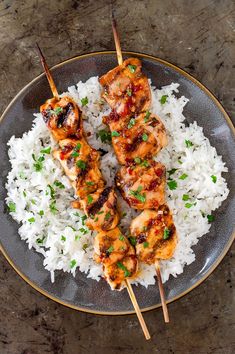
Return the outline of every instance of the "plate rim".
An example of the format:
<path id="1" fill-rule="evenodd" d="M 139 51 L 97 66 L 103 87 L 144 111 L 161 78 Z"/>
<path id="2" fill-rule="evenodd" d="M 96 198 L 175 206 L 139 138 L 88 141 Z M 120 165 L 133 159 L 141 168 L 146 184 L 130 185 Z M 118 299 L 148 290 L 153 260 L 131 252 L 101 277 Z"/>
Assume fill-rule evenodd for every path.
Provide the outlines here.
<path id="1" fill-rule="evenodd" d="M 174 70 L 192 82 L 204 92 L 208 95 L 210 99 L 214 102 L 223 115 L 234 137 L 235 137 L 235 128 L 230 117 L 216 97 L 207 87 L 190 74 L 178 66 L 166 60 L 148 54 L 131 51 L 123 51 L 123 54 L 143 57 L 162 64 Z M 64 301 L 41 288 L 27 277 L 22 271 L 18 269 L 14 262 L 10 257 L 0 242 L 0 250 L 3 255 L 11 266 L 22 279 L 37 291 L 46 297 L 62 305 L 82 312 L 100 315 L 113 315 L 117 316 L 135 314 L 135 310 L 129 311 L 121 311 L 117 312 L 109 311 L 97 311 L 77 306 Z M 230 248 L 235 238 L 235 230 L 233 230 L 227 243 L 217 260 L 209 269 L 205 275 L 192 286 L 177 296 L 166 302 L 168 304 L 181 298 L 197 287 L 211 275 L 221 262 Z M 96 51 L 74 56 L 58 63 L 49 69 L 52 71 L 70 62 L 98 55 L 111 55 L 116 54 L 116 51 Z M 45 73 L 41 73 L 24 86 L 12 99 L 3 112 L 0 118 L 0 123 L 2 122 L 11 107 L 21 94 L 36 81 L 45 75 Z M 160 307 L 161 303 L 148 307 L 142 308 L 140 312 L 145 312 L 153 310 Z"/>

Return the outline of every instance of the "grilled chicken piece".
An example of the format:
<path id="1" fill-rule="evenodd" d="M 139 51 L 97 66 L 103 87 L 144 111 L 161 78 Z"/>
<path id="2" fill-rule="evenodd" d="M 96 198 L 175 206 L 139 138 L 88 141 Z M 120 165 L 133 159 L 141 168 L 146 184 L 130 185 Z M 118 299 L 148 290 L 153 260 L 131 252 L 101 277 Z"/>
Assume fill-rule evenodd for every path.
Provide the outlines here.
<path id="1" fill-rule="evenodd" d="M 172 215 L 167 205 L 161 205 L 158 210 L 145 210 L 138 216 L 132 221 L 130 229 L 132 236 L 136 238 L 136 250 L 139 260 L 144 262 L 148 264 L 153 264 L 156 260 L 161 259 L 167 259 L 171 258 L 174 252 L 177 242 L 177 235 L 175 225 L 174 226 Z"/>
<path id="2" fill-rule="evenodd" d="M 120 65 L 111 70 L 100 78 L 99 81 L 103 88 L 102 96 L 108 103 L 114 112 L 118 115 L 124 117 L 135 114 L 136 115 L 142 111 L 149 110 L 151 98 L 151 93 L 147 77 L 141 72 L 142 64 L 140 60 L 136 58 L 129 58 Z M 114 117 L 110 116 L 111 121 Z"/>
<path id="3" fill-rule="evenodd" d="M 119 215 L 117 209 L 117 198 L 114 189 L 111 187 L 107 187 L 104 189 L 99 189 L 95 192 L 91 194 L 88 194 L 85 198 L 80 200 L 80 204 L 88 218 L 85 224 L 91 229 L 100 231 L 101 230 L 108 230 L 112 229 L 116 227 L 119 221 Z"/>
<path id="4" fill-rule="evenodd" d="M 69 138 L 68 139 L 60 140 L 59 143 L 60 149 L 55 150 L 53 154 L 55 158 L 59 160 L 66 174 L 71 181 L 73 187 L 74 187 L 76 194 L 79 198 L 85 198 L 89 194 L 94 192 L 98 189 L 103 188 L 105 183 L 99 169 L 99 153 L 95 149 L 91 148 L 84 138 L 79 139 L 81 140 Z"/>
<path id="5" fill-rule="evenodd" d="M 165 193 L 166 175 L 166 171 L 165 166 L 160 163 L 153 160 L 142 160 L 137 156 L 134 163 L 128 166 L 122 166 L 116 175 L 116 184 L 120 191 L 123 197 L 132 208 L 139 209 L 157 209 L 161 205 L 165 203 Z"/>
<path id="6" fill-rule="evenodd" d="M 95 260 L 100 263 L 104 264 L 104 274 L 106 279 L 110 285 L 112 289 L 120 289 L 122 285 L 125 278 L 133 276 L 137 270 L 137 258 L 135 254 L 135 250 L 126 237 L 123 235 L 118 227 L 111 230 L 105 232 L 103 231 L 97 234 L 94 244 L 95 254 Z"/>
<path id="7" fill-rule="evenodd" d="M 149 156 L 153 156 L 157 154 L 163 147 L 167 145 L 167 140 L 166 131 L 164 126 L 160 119 L 155 115 L 146 112 L 139 115 L 138 118 L 132 118 L 125 122 L 125 126 L 120 130 L 112 130 L 112 143 L 116 154 L 120 164 L 124 165 L 131 162 L 134 158 L 138 157 L 144 159 Z"/>
<path id="8" fill-rule="evenodd" d="M 69 137 L 75 137 L 80 138 L 82 133 L 81 116 L 81 112 L 78 107 L 76 103 L 69 97 L 60 97 L 59 101 L 55 98 L 48 99 L 45 104 L 40 107 L 40 111 L 47 126 L 51 132 L 54 138 L 58 141 L 62 139 L 65 139 Z"/>

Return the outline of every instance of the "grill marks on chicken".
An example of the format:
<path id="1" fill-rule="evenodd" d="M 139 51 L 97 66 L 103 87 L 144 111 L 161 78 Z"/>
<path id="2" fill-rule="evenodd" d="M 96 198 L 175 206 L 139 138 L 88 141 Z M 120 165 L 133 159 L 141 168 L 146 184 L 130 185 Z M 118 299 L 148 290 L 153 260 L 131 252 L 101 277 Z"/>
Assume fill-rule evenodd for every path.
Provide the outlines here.
<path id="1" fill-rule="evenodd" d="M 130 229 L 132 236 L 136 238 L 136 250 L 139 260 L 140 260 L 148 264 L 153 264 L 158 259 L 167 259 L 171 258 L 174 252 L 177 242 L 177 237 L 175 225 L 174 226 L 172 215 L 167 205 L 162 205 L 156 210 L 152 210 L 146 209 L 138 216 L 132 221 Z"/>
<path id="2" fill-rule="evenodd" d="M 72 206 L 75 208 L 83 209 L 87 217 L 86 224 L 91 230 L 97 230 L 98 234 L 95 239 L 95 248 L 99 254 L 93 257 L 104 265 L 104 274 L 112 289 L 120 289 L 126 277 L 133 276 L 137 270 L 137 259 L 134 248 L 130 244 L 125 235 L 121 241 L 121 232 L 117 227 L 119 220 L 119 216 L 117 208 L 117 198 L 113 187 L 107 187 L 100 170 L 100 154 L 88 144 L 83 133 L 82 119 L 81 112 L 75 102 L 70 97 L 63 97 L 58 100 L 55 98 L 49 99 L 40 109 L 44 120 L 52 134 L 59 144 L 59 148 L 53 152 L 54 157 L 59 161 L 71 183 L 78 199 L 72 202 Z M 108 239 L 109 247 L 104 258 L 104 250 L 107 243 L 106 239 Z M 116 245 L 121 242 L 120 248 Z"/>

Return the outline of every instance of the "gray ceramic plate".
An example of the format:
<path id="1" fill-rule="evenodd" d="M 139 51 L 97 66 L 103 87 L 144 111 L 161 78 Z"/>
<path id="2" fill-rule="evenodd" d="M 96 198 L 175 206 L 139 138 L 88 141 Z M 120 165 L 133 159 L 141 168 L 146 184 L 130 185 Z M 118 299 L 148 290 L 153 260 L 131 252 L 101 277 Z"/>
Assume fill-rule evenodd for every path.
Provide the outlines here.
<path id="1" fill-rule="evenodd" d="M 105 281 L 97 282 L 88 278 L 78 271 L 75 278 L 62 272 L 57 272 L 54 285 L 50 281 L 50 274 L 43 267 L 43 257 L 32 250 L 28 249 L 26 244 L 20 240 L 17 232 L 18 226 L 8 214 L 4 201 L 6 194 L 4 187 L 10 166 L 8 159 L 6 143 L 13 134 L 19 137 L 26 131 L 30 129 L 34 111 L 38 111 L 40 106 L 51 94 L 45 75 L 40 75 L 25 87 L 21 91 L 10 104 L 2 116 L 0 134 L 1 183 L 0 188 L 1 198 L 0 207 L 2 252 L 20 276 L 40 292 L 56 301 L 73 308 L 93 313 L 106 314 L 125 314 L 134 312 L 126 290 L 119 292 L 111 291 Z M 150 56 L 136 53 L 125 53 L 124 56 L 136 56 L 142 59 L 145 73 L 152 81 L 155 86 L 159 87 L 175 82 L 180 83 L 180 95 L 184 95 L 190 99 L 184 111 L 189 122 L 197 121 L 199 125 L 203 127 L 205 135 L 209 138 L 211 143 L 223 157 L 229 170 L 226 177 L 230 191 L 229 197 L 215 213 L 215 218 L 209 234 L 203 237 L 195 247 L 196 261 L 189 266 L 185 267 L 183 274 L 168 281 L 165 286 L 166 297 L 168 302 L 172 301 L 184 295 L 198 285 L 212 272 L 222 259 L 228 250 L 233 240 L 233 214 L 235 205 L 233 169 L 235 165 L 235 149 L 234 132 L 231 121 L 222 107 L 212 94 L 202 85 L 187 73 L 167 62 Z M 115 52 L 99 52 L 85 55 L 70 59 L 52 68 L 53 75 L 59 91 L 65 91 L 69 85 L 75 84 L 80 80 L 84 81 L 93 76 L 101 75 L 117 65 Z M 134 288 L 141 309 L 148 310 L 158 307 L 160 300 L 157 286 L 151 286 L 147 289 L 141 286 Z"/>

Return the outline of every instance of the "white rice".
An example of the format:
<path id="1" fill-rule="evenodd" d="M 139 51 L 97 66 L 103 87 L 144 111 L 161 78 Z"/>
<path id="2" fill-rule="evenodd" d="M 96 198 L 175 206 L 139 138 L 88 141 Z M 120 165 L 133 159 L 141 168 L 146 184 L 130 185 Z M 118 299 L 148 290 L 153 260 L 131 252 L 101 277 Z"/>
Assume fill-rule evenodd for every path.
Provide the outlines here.
<path id="1" fill-rule="evenodd" d="M 8 180 L 6 186 L 8 192 L 7 203 L 15 203 L 16 211 L 11 212 L 12 217 L 20 224 L 19 233 L 21 239 L 27 242 L 29 248 L 33 248 L 44 256 L 43 266 L 50 272 L 53 282 L 55 270 L 62 270 L 74 274 L 78 269 L 89 277 L 98 281 L 102 275 L 102 266 L 97 264 L 93 260 L 93 242 L 95 233 L 90 231 L 83 225 L 82 212 L 78 212 L 70 207 L 70 203 L 73 199 L 74 193 L 58 162 L 54 160 L 51 154 L 45 154 L 41 172 L 36 172 L 34 166 L 35 162 L 32 153 L 37 158 L 41 156 L 40 150 L 50 146 L 52 151 L 56 145 L 49 133 L 39 112 L 35 117 L 32 129 L 20 138 L 12 137 L 8 143 L 9 147 L 9 156 L 12 168 L 8 175 Z M 174 93 L 178 92 L 178 84 L 174 83 L 159 90 L 152 87 L 152 106 L 151 111 L 159 115 L 166 127 L 169 140 L 169 145 L 155 158 L 165 164 L 168 171 L 176 167 L 177 171 L 170 177 L 177 182 L 177 189 L 171 190 L 167 187 L 167 201 L 173 213 L 179 239 L 174 256 L 171 260 L 161 262 L 162 277 L 164 282 L 168 280 L 170 275 L 176 276 L 183 272 L 183 267 L 195 261 L 195 255 L 191 247 L 198 242 L 200 237 L 208 233 L 210 226 L 207 216 L 214 210 L 218 208 L 229 193 L 225 180 L 221 174 L 228 170 L 222 160 L 203 133 L 202 128 L 198 126 L 196 122 L 187 126 L 183 123 L 185 119 L 182 111 L 189 100 L 184 97 L 176 98 Z M 110 111 L 107 105 L 100 100 L 100 88 L 97 77 L 93 77 L 84 83 L 80 82 L 75 86 L 69 87 L 67 92 L 81 107 L 81 98 L 88 97 L 88 104 L 83 109 L 85 118 L 84 123 L 85 130 L 90 132 L 89 143 L 96 149 L 101 148 L 108 152 L 101 159 L 101 167 L 104 176 L 109 185 L 113 184 L 115 173 L 119 167 L 111 145 L 103 144 L 96 136 L 97 131 L 105 128 L 102 122 L 102 117 Z M 155 283 L 155 267 L 140 264 L 141 273 L 135 282 L 147 286 Z M 127 214 L 121 221 L 121 227 L 127 232 L 132 218 L 137 215 L 119 196 L 119 203 L 121 210 Z M 48 185 L 52 186 L 56 192 L 55 196 L 57 212 L 51 213 L 50 205 L 52 201 Z M 65 188 L 61 189 L 54 185 L 55 179 L 64 184 Z M 162 95 L 168 95 L 166 103 L 160 104 Z M 183 194 L 187 194 L 191 198 L 187 201 L 182 201 Z M 185 140 L 191 141 L 194 145 L 187 148 Z M 211 176 L 217 176 L 216 184 L 212 180 Z M 189 208 L 185 207 L 186 202 L 193 205 Z M 184 174 L 188 176 L 184 179 L 179 178 Z M 45 215 L 38 215 L 42 209 Z"/>

